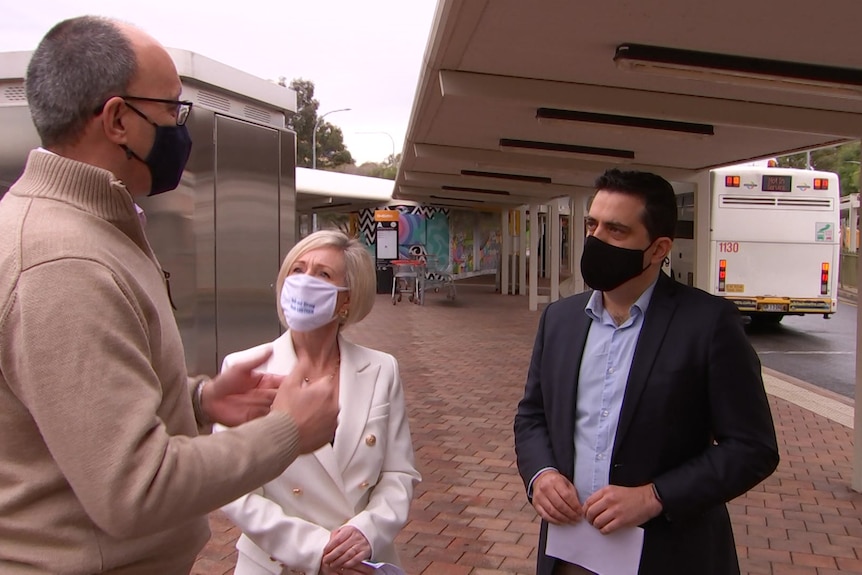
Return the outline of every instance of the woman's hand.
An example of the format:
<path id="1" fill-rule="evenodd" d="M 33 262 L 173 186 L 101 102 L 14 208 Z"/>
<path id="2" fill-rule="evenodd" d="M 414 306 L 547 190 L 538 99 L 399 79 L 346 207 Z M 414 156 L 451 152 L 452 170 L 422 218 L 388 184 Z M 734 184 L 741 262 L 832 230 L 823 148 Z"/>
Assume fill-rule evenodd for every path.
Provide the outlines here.
<path id="1" fill-rule="evenodd" d="M 328 543 L 325 547 L 321 566 L 334 569 L 336 573 L 340 573 L 339 569 L 350 569 L 367 568 L 370 575 L 371 569 L 361 565 L 361 561 L 370 559 L 372 550 L 370 544 L 363 534 L 355 526 L 345 525 L 332 532 Z M 364 574 L 364 569 L 359 571 Z"/>

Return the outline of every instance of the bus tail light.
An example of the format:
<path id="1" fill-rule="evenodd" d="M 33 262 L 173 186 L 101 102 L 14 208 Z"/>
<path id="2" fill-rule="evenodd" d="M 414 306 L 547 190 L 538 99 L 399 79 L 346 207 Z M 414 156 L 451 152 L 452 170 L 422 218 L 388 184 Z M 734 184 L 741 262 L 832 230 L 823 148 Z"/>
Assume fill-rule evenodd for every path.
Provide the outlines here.
<path id="1" fill-rule="evenodd" d="M 729 175 L 725 177 L 725 187 L 740 187 L 741 181 L 740 176 L 733 176 Z"/>
<path id="2" fill-rule="evenodd" d="M 723 259 L 719 261 L 719 274 L 718 291 L 725 292 L 726 284 L 726 272 L 727 260 Z"/>
<path id="3" fill-rule="evenodd" d="M 828 295 L 829 273 L 829 262 L 823 262 L 821 268 L 821 280 L 820 284 L 821 290 L 821 295 Z"/>
<path id="4" fill-rule="evenodd" d="M 815 178 L 813 184 L 814 190 L 828 190 L 829 183 L 827 178 Z"/>

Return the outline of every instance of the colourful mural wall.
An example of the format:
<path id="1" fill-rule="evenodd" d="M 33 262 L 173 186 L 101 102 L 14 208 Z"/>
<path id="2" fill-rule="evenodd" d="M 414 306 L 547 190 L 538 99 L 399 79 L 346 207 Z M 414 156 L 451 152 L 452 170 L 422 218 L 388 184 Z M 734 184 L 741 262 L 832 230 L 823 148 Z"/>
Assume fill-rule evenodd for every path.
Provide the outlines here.
<path id="1" fill-rule="evenodd" d="M 481 270 L 496 270 L 498 266 L 498 259 L 501 249 L 501 240 L 500 217 L 496 214 L 492 214 L 483 212 L 477 214 L 477 243 L 479 247 L 479 255 L 480 259 L 478 269 Z"/>
<path id="2" fill-rule="evenodd" d="M 473 239 L 473 235 L 475 227 L 475 212 L 461 211 L 452 211 L 450 214 L 450 220 L 451 238 L 450 247 L 453 263 L 453 274 L 460 274 L 474 271 Z"/>
<path id="3" fill-rule="evenodd" d="M 396 210 L 400 212 L 398 224 L 399 236 L 399 257 L 406 258 L 412 258 L 418 255 L 429 254 L 436 256 L 440 261 L 448 262 L 449 256 L 448 248 L 449 244 L 449 209 L 420 206 L 393 205 L 376 209 Z M 365 209 L 360 211 L 358 216 L 359 236 L 362 242 L 368 247 L 372 254 L 376 254 L 374 209 Z"/>
<path id="4" fill-rule="evenodd" d="M 398 242 L 399 256 L 403 259 L 411 259 L 417 255 L 421 255 L 428 252 L 425 250 L 426 242 L 426 221 L 424 216 L 420 214 L 400 212 L 399 217 L 398 234 L 399 238 Z"/>
<path id="5" fill-rule="evenodd" d="M 377 209 L 399 210 L 399 257 L 408 259 L 427 254 L 437 260 L 438 269 L 457 275 L 496 271 L 501 245 L 500 215 L 495 213 L 479 212 L 420 206 L 395 205 Z M 373 255 L 376 251 L 374 209 L 361 210 L 358 216 L 359 236 Z"/>
<path id="6" fill-rule="evenodd" d="M 489 272 L 497 269 L 501 245 L 500 215 L 494 213 L 462 211 L 452 211 L 450 215 L 452 238 L 450 247 L 457 274 Z"/>
<path id="7" fill-rule="evenodd" d="M 444 271 L 449 270 L 450 259 L 449 246 L 450 227 L 449 216 L 442 212 L 436 212 L 426 222 L 426 249 L 427 253 L 436 256 L 438 270 L 431 271 Z"/>

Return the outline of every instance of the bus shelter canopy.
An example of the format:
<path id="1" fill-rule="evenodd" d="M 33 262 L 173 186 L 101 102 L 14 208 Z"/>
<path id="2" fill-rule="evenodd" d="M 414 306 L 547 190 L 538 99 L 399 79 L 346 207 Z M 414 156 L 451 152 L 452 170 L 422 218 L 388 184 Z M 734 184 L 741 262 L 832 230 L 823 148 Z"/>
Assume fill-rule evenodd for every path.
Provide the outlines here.
<path id="1" fill-rule="evenodd" d="M 789 5 L 775 0 L 754 3 L 741 0 L 707 3 L 672 0 L 637 2 L 568 2 L 556 0 L 440 0 L 426 49 L 394 196 L 431 204 L 494 210 L 589 191 L 596 176 L 610 166 L 653 171 L 679 182 L 710 168 L 859 139 L 862 134 L 862 54 L 858 48 L 862 3 L 852 0 Z"/>

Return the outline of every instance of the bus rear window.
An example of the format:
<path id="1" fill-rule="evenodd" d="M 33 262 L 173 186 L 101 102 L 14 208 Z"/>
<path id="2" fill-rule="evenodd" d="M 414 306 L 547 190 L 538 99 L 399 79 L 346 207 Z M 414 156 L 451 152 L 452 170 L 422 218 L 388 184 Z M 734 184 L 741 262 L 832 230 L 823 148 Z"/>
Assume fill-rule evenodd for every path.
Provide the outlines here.
<path id="1" fill-rule="evenodd" d="M 762 180 L 762 191 L 783 192 L 790 192 L 792 185 L 792 176 L 786 175 L 763 175 Z"/>

